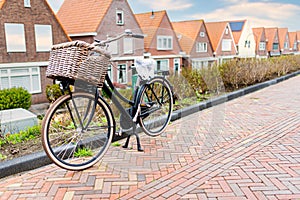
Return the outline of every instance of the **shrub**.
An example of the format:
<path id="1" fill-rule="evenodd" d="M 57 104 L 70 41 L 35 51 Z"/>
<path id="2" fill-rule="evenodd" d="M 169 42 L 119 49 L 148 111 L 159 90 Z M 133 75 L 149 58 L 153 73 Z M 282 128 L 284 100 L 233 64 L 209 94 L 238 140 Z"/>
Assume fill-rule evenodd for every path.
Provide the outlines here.
<path id="1" fill-rule="evenodd" d="M 52 103 L 58 99 L 59 97 L 63 95 L 59 85 L 58 84 L 54 84 L 52 85 L 47 85 L 46 88 L 46 96 L 49 102 Z"/>
<path id="2" fill-rule="evenodd" d="M 16 108 L 20 108 L 29 109 L 29 108 L 31 105 L 31 94 L 25 89 L 20 87 L 18 88 L 13 88 L 0 90 L 0 110 L 4 110 Z"/>

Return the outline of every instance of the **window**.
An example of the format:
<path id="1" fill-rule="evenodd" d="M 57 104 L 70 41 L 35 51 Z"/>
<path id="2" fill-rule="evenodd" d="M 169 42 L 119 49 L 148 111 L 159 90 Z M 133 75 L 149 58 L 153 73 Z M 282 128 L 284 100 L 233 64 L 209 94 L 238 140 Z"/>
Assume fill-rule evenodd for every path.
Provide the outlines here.
<path id="1" fill-rule="evenodd" d="M 118 78 L 117 82 L 122 84 L 126 84 L 127 82 L 127 75 L 126 64 L 120 64 L 122 65 L 118 65 Z"/>
<path id="2" fill-rule="evenodd" d="M 133 38 L 124 38 L 123 43 L 123 50 L 124 54 L 131 54 L 135 53 L 133 51 L 134 46 L 133 48 L 133 40 L 134 42 Z"/>
<path id="3" fill-rule="evenodd" d="M 222 51 L 231 51 L 232 44 L 232 40 L 230 39 L 223 39 L 222 42 Z"/>
<path id="4" fill-rule="evenodd" d="M 124 13 L 125 12 L 118 10 L 116 12 L 116 24 L 119 25 L 124 25 Z"/>
<path id="5" fill-rule="evenodd" d="M 113 78 L 112 65 L 109 65 L 107 71 L 107 73 L 111 81 L 113 82 Z"/>
<path id="6" fill-rule="evenodd" d="M 1 69 L 0 72 L 0 89 L 10 88 L 15 87 L 22 87 L 26 89 L 31 93 L 39 93 L 41 92 L 41 88 L 40 73 L 39 67 L 24 67 L 22 68 L 17 68 Z"/>
<path id="7" fill-rule="evenodd" d="M 5 23 L 4 25 L 5 27 L 5 32 L 6 42 L 7 52 L 26 52 L 26 46 L 25 37 L 24 24 Z"/>
<path id="8" fill-rule="evenodd" d="M 296 50 L 297 50 L 297 41 L 296 41 L 293 46 L 293 49 Z"/>
<path id="9" fill-rule="evenodd" d="M 198 44 L 197 42 L 196 51 L 197 52 L 207 52 L 207 43 L 205 43 L 199 42 Z"/>
<path id="10" fill-rule="evenodd" d="M 203 61 L 195 60 L 197 61 L 192 61 L 192 68 L 198 70 L 199 70 L 203 68 L 207 68 L 209 64 L 209 62 L 207 61 Z"/>
<path id="11" fill-rule="evenodd" d="M 169 71 L 169 60 L 157 60 L 157 64 L 156 68 L 157 66 L 156 70 L 159 71 Z"/>
<path id="12" fill-rule="evenodd" d="M 245 46 L 243 47 L 248 48 L 246 47 L 250 48 L 251 46 L 251 41 L 250 40 L 246 40 L 245 42 Z"/>
<path id="13" fill-rule="evenodd" d="M 290 43 L 286 42 L 284 44 L 284 49 L 289 49 L 289 44 Z"/>
<path id="14" fill-rule="evenodd" d="M 171 36 L 158 36 L 157 39 L 157 50 L 172 50 L 173 48 L 173 37 Z"/>
<path id="15" fill-rule="evenodd" d="M 114 41 L 110 43 L 109 44 L 108 51 L 112 54 L 114 55 L 119 53 L 119 47 L 118 49 L 119 43 L 119 41 Z"/>
<path id="16" fill-rule="evenodd" d="M 279 50 L 279 44 L 277 43 L 273 43 L 273 50 Z"/>
<path id="17" fill-rule="evenodd" d="M 225 32 L 226 35 L 230 34 L 229 33 L 229 29 L 230 28 L 226 27 Z"/>
<path id="18" fill-rule="evenodd" d="M 30 0 L 24 0 L 24 7 L 31 7 L 30 2 Z"/>
<path id="19" fill-rule="evenodd" d="M 39 25 L 35 24 L 34 26 L 35 32 L 36 50 L 38 52 L 45 52 L 50 51 L 52 44 L 53 46 L 52 33 L 52 29 L 51 25 Z"/>
<path id="20" fill-rule="evenodd" d="M 262 51 L 266 50 L 266 43 L 264 42 L 260 42 L 259 46 L 259 50 Z"/>
<path id="21" fill-rule="evenodd" d="M 205 37 L 205 32 L 200 32 L 200 37 Z"/>

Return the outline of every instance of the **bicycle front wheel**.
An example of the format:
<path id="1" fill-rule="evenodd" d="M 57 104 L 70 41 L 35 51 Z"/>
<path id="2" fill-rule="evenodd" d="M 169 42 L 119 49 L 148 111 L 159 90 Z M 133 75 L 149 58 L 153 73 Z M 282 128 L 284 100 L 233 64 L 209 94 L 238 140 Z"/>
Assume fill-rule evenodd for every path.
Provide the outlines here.
<path id="1" fill-rule="evenodd" d="M 86 93 L 73 93 L 75 94 L 62 96 L 52 105 L 46 114 L 43 121 L 42 132 L 42 143 L 45 151 L 49 158 L 57 165 L 68 170 L 82 170 L 91 167 L 102 158 L 111 143 L 115 128 L 113 116 L 107 104 L 99 97 L 96 103 L 94 95 Z"/>
<path id="2" fill-rule="evenodd" d="M 140 103 L 141 110 L 140 112 L 139 123 L 141 127 L 146 134 L 150 136 L 157 136 L 161 134 L 166 128 L 171 119 L 172 112 L 173 108 L 173 97 L 171 89 L 168 82 L 164 78 L 160 77 L 155 77 L 148 82 L 143 88 L 139 99 Z"/>

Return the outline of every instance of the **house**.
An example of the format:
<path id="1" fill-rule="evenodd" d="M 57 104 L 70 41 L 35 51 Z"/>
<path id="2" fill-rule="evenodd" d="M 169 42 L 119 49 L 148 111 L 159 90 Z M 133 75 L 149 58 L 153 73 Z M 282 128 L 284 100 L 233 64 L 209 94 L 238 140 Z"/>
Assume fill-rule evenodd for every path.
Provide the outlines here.
<path id="1" fill-rule="evenodd" d="M 230 21 L 229 24 L 233 35 L 237 50 L 238 54 L 238 57 L 243 58 L 248 58 L 255 57 L 255 48 L 256 50 L 255 38 L 251 27 L 248 20 L 239 20 L 237 21 Z"/>
<path id="2" fill-rule="evenodd" d="M 65 42 L 70 40 L 46 0 L 1 0 L 0 3 L 0 83 L 0 89 L 15 87 L 23 87 L 29 91 L 32 95 L 32 102 L 33 104 L 37 103 L 48 102 L 45 93 L 46 84 L 52 84 L 52 80 L 46 78 L 45 74 L 48 63 L 50 50 L 52 44 Z"/>
<path id="3" fill-rule="evenodd" d="M 232 32 L 230 26 L 228 22 L 206 22 L 206 26 L 208 35 L 209 36 L 213 51 L 213 55 L 218 59 L 218 63 L 222 63 L 224 61 L 235 58 L 237 55 L 237 51 Z"/>
<path id="4" fill-rule="evenodd" d="M 266 37 L 267 45 L 267 49 L 269 56 L 280 56 L 279 38 L 278 33 L 278 28 L 265 28 Z"/>
<path id="5" fill-rule="evenodd" d="M 207 32 L 205 24 L 203 20 L 193 20 L 189 21 L 172 22 L 173 27 L 177 35 L 182 50 L 185 54 L 183 61 L 183 66 L 190 66 L 194 69 L 201 69 L 202 67 L 206 67 L 210 65 L 216 61 L 216 58 L 213 57 L 213 52 L 212 48 Z"/>
<path id="6" fill-rule="evenodd" d="M 300 54 L 300 31 L 295 32 L 297 33 L 297 37 L 296 35 L 297 38 L 298 48 L 298 53 L 296 54 Z"/>
<path id="7" fill-rule="evenodd" d="M 65 0 L 57 14 L 58 17 L 72 40 L 81 40 L 89 43 L 93 43 L 95 39 L 104 40 L 110 37 L 114 37 L 125 32 L 126 29 L 130 29 L 133 32 L 139 34 L 143 34 L 130 7 L 127 0 Z M 109 46 L 109 50 L 112 54 L 113 66 L 109 66 L 108 73 L 114 83 L 123 84 L 130 84 L 132 72 L 131 71 L 131 67 L 137 57 L 143 56 L 144 50 L 144 43 L 143 39 L 125 37 L 113 42 Z"/>
<path id="8" fill-rule="evenodd" d="M 136 18 L 145 36 L 144 44 L 145 48 L 145 53 L 152 57 L 152 58 L 156 60 L 157 64 L 157 70 L 167 71 L 176 73 L 180 73 L 182 62 L 182 53 L 180 45 L 175 32 L 166 11 L 162 11 L 150 12 L 145 13 L 135 14 Z"/>
<path id="9" fill-rule="evenodd" d="M 291 46 L 290 48 L 290 41 L 288 32 L 288 28 L 278 28 L 279 45 L 281 54 L 284 55 L 292 53 L 290 51 Z"/>
<path id="10" fill-rule="evenodd" d="M 297 36 L 297 33 L 295 32 L 289 32 L 288 35 L 289 33 L 290 45 L 290 53 L 294 54 L 298 52 Z"/>
<path id="11" fill-rule="evenodd" d="M 257 28 L 252 28 L 253 32 L 256 43 L 256 57 L 259 58 L 266 58 L 268 57 L 268 53 L 266 43 L 266 39 L 265 28 L 263 27 L 259 27 Z"/>

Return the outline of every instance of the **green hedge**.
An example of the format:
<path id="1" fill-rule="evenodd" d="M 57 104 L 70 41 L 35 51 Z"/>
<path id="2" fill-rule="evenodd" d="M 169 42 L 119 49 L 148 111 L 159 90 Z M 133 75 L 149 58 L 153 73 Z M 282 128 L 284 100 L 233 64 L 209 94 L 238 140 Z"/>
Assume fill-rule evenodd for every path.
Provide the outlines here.
<path id="1" fill-rule="evenodd" d="M 20 108 L 29 109 L 31 105 L 31 95 L 26 89 L 19 87 L 17 88 L 13 88 L 0 90 L 0 110 L 4 110 L 16 108 Z"/>

